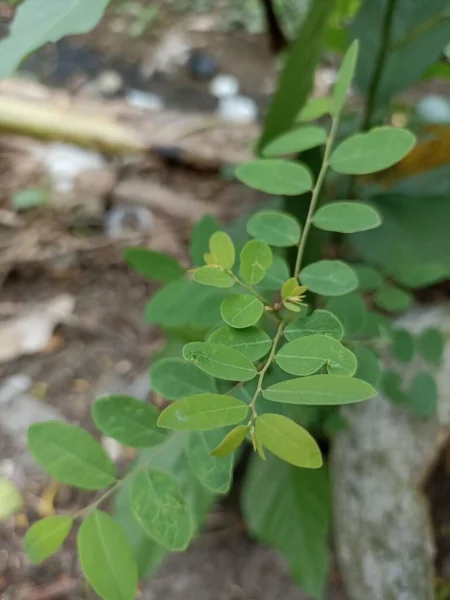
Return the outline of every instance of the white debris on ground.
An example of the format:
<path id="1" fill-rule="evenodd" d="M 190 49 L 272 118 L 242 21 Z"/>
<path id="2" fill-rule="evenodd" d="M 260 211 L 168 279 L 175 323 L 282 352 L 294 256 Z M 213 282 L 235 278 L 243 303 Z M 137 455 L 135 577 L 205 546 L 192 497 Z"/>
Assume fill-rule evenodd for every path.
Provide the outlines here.
<path id="1" fill-rule="evenodd" d="M 144 92 L 139 90 L 131 89 L 125 93 L 125 98 L 129 105 L 135 108 L 145 110 L 153 111 L 164 110 L 164 102 L 162 98 L 155 94 Z"/>

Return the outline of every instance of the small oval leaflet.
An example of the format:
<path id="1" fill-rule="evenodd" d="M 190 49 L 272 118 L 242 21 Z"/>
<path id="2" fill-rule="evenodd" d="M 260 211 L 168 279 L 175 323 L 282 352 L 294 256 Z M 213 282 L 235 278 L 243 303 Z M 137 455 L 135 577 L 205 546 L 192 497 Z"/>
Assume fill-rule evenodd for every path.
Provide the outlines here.
<path id="1" fill-rule="evenodd" d="M 360 402 L 375 396 L 377 391 L 368 383 L 359 379 L 338 375 L 321 375 L 316 375 L 288 380 L 275 384 L 262 392 L 265 399 L 277 402 L 305 405 L 337 405 Z"/>
<path id="2" fill-rule="evenodd" d="M 393 333 L 393 338 L 391 347 L 391 351 L 394 357 L 401 362 L 406 363 L 410 362 L 412 360 L 414 353 L 414 341 L 413 337 L 409 331 L 401 329 L 395 329 Z"/>
<path id="3" fill-rule="evenodd" d="M 320 449 L 312 436 L 302 427 L 290 419 L 282 415 L 277 414 L 265 413 L 257 418 L 255 429 L 257 435 L 262 444 L 271 452 L 289 463 L 299 467 L 308 468 L 320 468 L 323 463 Z"/>
<path id="4" fill-rule="evenodd" d="M 30 527 L 26 533 L 24 540 L 25 550 L 30 562 L 37 563 L 43 561 L 59 549 L 69 534 L 73 524 L 73 518 L 69 516 L 53 516 L 39 520 Z"/>
<path id="5" fill-rule="evenodd" d="M 56 421 L 32 424 L 28 431 L 28 447 L 37 461 L 51 476 L 63 483 L 87 490 L 98 490 L 109 486 L 115 482 L 116 476 L 115 466 L 102 448 L 87 431 L 75 426 Z"/>
<path id="6" fill-rule="evenodd" d="M 235 282 L 234 278 L 228 273 L 224 271 L 221 267 L 212 265 L 198 267 L 193 273 L 193 277 L 196 282 L 203 285 L 220 288 L 228 288 L 233 286 Z"/>
<path id="7" fill-rule="evenodd" d="M 233 429 L 227 434 L 216 448 L 212 450 L 211 454 L 216 457 L 224 457 L 228 456 L 238 448 L 244 441 L 249 431 L 249 425 L 239 425 Z"/>
<path id="8" fill-rule="evenodd" d="M 215 218 L 207 214 L 201 220 L 197 222 L 193 229 L 191 234 L 190 247 L 189 249 L 192 263 L 197 266 L 201 266 L 204 262 L 203 258 L 205 253 L 209 250 L 209 241 L 213 233 L 220 230 L 219 225 Z"/>
<path id="9" fill-rule="evenodd" d="M 242 295 L 231 295 L 222 302 L 220 310 L 223 320 L 232 327 L 240 329 L 252 326 L 259 321 L 264 311 L 264 306 L 261 300 L 253 296 L 241 294 Z"/>
<path id="10" fill-rule="evenodd" d="M 344 334 L 344 330 L 342 325 L 336 316 L 332 313 L 325 310 L 317 309 L 309 316 L 299 316 L 292 321 L 285 329 L 285 337 L 290 341 L 319 333 L 330 336 L 337 340 L 341 340 Z"/>
<path id="11" fill-rule="evenodd" d="M 180 358 L 168 358 L 157 361 L 153 366 L 150 373 L 152 388 L 168 400 L 177 400 L 186 396 L 204 392 L 217 392 L 217 387 L 214 379 L 209 375 L 200 370 L 195 364 L 189 363 Z"/>
<path id="12" fill-rule="evenodd" d="M 256 212 L 249 220 L 247 224 L 247 230 L 250 235 L 263 241 L 272 246 L 279 247 L 290 247 L 298 244 L 301 234 L 301 229 L 297 220 L 288 214 L 281 211 L 272 210 Z"/>
<path id="13" fill-rule="evenodd" d="M 289 278 L 290 274 L 289 268 L 287 262 L 282 258 L 278 256 L 274 256 L 273 263 L 267 270 L 265 277 L 258 287 L 262 290 L 273 291 L 278 291 L 281 287 L 284 281 Z"/>
<path id="14" fill-rule="evenodd" d="M 313 224 L 321 230 L 345 233 L 354 233 L 369 230 L 378 227 L 381 223 L 381 218 L 377 211 L 369 205 L 357 202 L 352 202 L 340 201 L 324 205 L 314 213 Z"/>
<path id="15" fill-rule="evenodd" d="M 226 232 L 218 231 L 212 235 L 209 242 L 210 252 L 218 265 L 224 269 L 229 270 L 233 268 L 235 260 L 235 250 L 233 242 L 231 238 Z"/>
<path id="16" fill-rule="evenodd" d="M 213 344 L 205 342 L 192 342 L 184 346 L 183 353 L 185 360 L 194 362 L 197 366 L 205 372 L 217 378 L 233 381 L 248 381 L 255 377 L 257 372 L 255 367 L 251 361 L 241 353 L 234 349 L 221 344 Z"/>
<path id="17" fill-rule="evenodd" d="M 411 382 L 408 393 L 408 402 L 415 414 L 420 417 L 427 418 L 435 414 L 438 400 L 438 391 L 436 383 L 433 377 L 428 373 L 423 372 L 416 375 Z"/>
<path id="18" fill-rule="evenodd" d="M 268 194 L 283 195 L 299 195 L 311 190 L 313 186 L 313 182 L 311 174 L 307 167 L 299 163 L 286 160 L 273 158 L 274 159 L 258 159 L 238 166 L 236 170 L 236 177 L 242 182 L 250 187 L 264 192 Z"/>
<path id="19" fill-rule="evenodd" d="M 87 579 L 98 595 L 105 600 L 134 600 L 137 588 L 138 580 L 137 566 L 134 560 L 130 546 L 121 526 L 108 514 L 99 510 L 94 510 L 89 514 L 80 527 L 77 540 L 78 552 L 82 569 Z"/>
<path id="20" fill-rule="evenodd" d="M 93 421 L 101 432 L 127 446 L 135 448 L 144 448 L 160 443 L 164 438 L 163 433 L 157 430 L 157 420 L 160 412 L 152 405 L 129 396 L 121 395 L 113 395 L 100 398 L 94 403 L 92 410 Z"/>
<path id="21" fill-rule="evenodd" d="M 317 334 L 297 339 L 288 343 L 280 349 L 276 356 L 276 362 L 284 371 L 290 374 L 305 376 L 313 374 L 317 371 L 325 364 L 327 365 L 327 370 L 330 374 L 347 376 L 351 377 L 355 373 L 357 365 L 356 358 L 352 352 L 346 348 L 338 341 L 331 337 L 320 334 Z"/>
<path id="22" fill-rule="evenodd" d="M 381 126 L 373 129 L 366 133 L 359 133 L 348 138 L 339 144 L 331 155 L 330 164 L 337 173 L 352 174 L 368 174 L 383 170 L 395 164 L 407 155 L 414 145 L 415 137 L 410 131 L 389 126 Z"/>
<path id="23" fill-rule="evenodd" d="M 0 521 L 9 517 L 19 510 L 23 504 L 22 498 L 19 492 L 13 483 L 6 478 L 0 477 Z"/>
<path id="24" fill-rule="evenodd" d="M 137 473 L 132 482 L 130 492 L 131 504 L 134 515 L 147 534 L 158 543 L 173 551 L 182 551 L 187 547 L 191 539 L 193 531 L 193 526 L 190 514 L 184 500 L 177 482 L 169 473 L 158 470 L 150 470 Z"/>
<path id="25" fill-rule="evenodd" d="M 311 121 L 330 113 L 331 111 L 331 103 L 329 98 L 325 97 L 319 97 L 317 98 L 313 98 L 309 100 L 300 112 L 298 117 L 298 121 L 303 122 Z"/>
<path id="26" fill-rule="evenodd" d="M 422 358 L 432 364 L 438 364 L 441 362 L 444 349 L 443 337 L 439 330 L 435 328 L 428 328 L 419 334 L 417 341 L 417 349 Z"/>
<path id="27" fill-rule="evenodd" d="M 354 40 L 347 50 L 342 60 L 333 91 L 333 96 L 331 106 L 331 111 L 334 116 L 338 115 L 344 105 L 345 99 L 350 87 L 354 74 L 358 58 L 359 48 L 359 44 L 358 40 Z"/>
<path id="28" fill-rule="evenodd" d="M 325 143 L 327 136 L 326 131 L 321 127 L 310 125 L 312 126 L 304 126 L 288 132 L 278 137 L 267 145 L 263 151 L 263 155 L 267 157 L 274 157 L 298 153 L 308 149 L 316 147 Z"/>
<path id="29" fill-rule="evenodd" d="M 125 259 L 127 263 L 142 275 L 150 279 L 166 283 L 176 280 L 184 275 L 185 269 L 180 265 L 176 259 L 171 256 L 157 252 L 144 248 L 132 248 L 125 251 Z"/>
<path id="30" fill-rule="evenodd" d="M 158 422 L 158 426 L 179 431 L 209 430 L 238 423 L 247 416 L 249 408 L 244 402 L 232 396 L 216 394 L 198 394 L 179 400 L 166 408 L 160 415 Z"/>
<path id="31" fill-rule="evenodd" d="M 231 486 L 233 465 L 233 457 L 231 453 L 223 459 L 219 459 L 213 455 L 212 451 L 216 448 L 224 434 L 224 430 L 200 431 L 190 432 L 188 436 L 186 452 L 189 463 L 195 475 L 202 485 L 208 489 L 216 493 L 223 494 L 227 492 Z"/>
<path id="32" fill-rule="evenodd" d="M 241 262 L 240 267 L 241 274 L 245 282 L 251 285 L 255 285 L 263 280 L 266 274 L 267 269 L 271 266 L 273 259 L 272 251 L 266 243 L 260 240 L 250 240 L 245 245 L 241 252 L 240 257 Z"/>
<path id="33" fill-rule="evenodd" d="M 358 285 L 358 280 L 356 275 L 349 265 L 339 260 L 321 260 L 305 267 L 300 274 L 300 281 L 307 286 L 309 290 L 317 294 L 328 296 L 338 296 L 346 294 L 356 289 Z"/>
<path id="34" fill-rule="evenodd" d="M 383 281 L 382 277 L 378 271 L 372 267 L 362 264 L 352 265 L 353 270 L 356 272 L 358 280 L 358 288 L 363 291 L 372 292 L 376 290 L 381 285 Z"/>
<path id="35" fill-rule="evenodd" d="M 374 296 L 374 301 L 377 306 L 382 309 L 391 312 L 401 312 L 409 308 L 413 301 L 412 295 L 408 292 L 389 283 L 385 283 L 380 287 L 379 287 Z"/>
<path id="36" fill-rule="evenodd" d="M 266 355 L 269 351 L 272 345 L 272 341 L 268 334 L 263 330 L 257 327 L 250 327 L 242 329 L 236 329 L 229 326 L 223 326 L 213 332 L 207 341 L 214 343 L 229 346 L 237 350 L 252 361 L 256 361 Z"/>

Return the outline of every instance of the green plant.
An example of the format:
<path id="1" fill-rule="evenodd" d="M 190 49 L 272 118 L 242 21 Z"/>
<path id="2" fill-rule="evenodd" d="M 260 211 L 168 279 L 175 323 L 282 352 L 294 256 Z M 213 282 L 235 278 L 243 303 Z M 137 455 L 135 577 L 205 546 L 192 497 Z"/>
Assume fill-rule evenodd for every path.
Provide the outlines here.
<path id="1" fill-rule="evenodd" d="M 34 424 L 29 431 L 29 447 L 39 464 L 56 480 L 87 490 L 103 491 L 91 504 L 74 515 L 50 517 L 32 525 L 24 541 L 31 561 L 43 560 L 61 545 L 76 519 L 83 519 L 78 534 L 78 549 L 83 572 L 99 595 L 108 600 L 134 598 L 138 578 L 154 566 L 166 552 L 186 549 L 215 496 L 230 490 L 234 459 L 247 438 L 260 458 L 252 462 L 244 489 L 243 507 L 251 530 L 259 530 L 260 536 L 286 551 L 298 579 L 312 596 L 320 598 L 323 590 L 327 561 L 326 538 L 328 528 L 327 483 L 320 448 L 305 426 L 316 427 L 328 414 L 327 407 L 363 401 L 373 396 L 379 373 L 376 357 L 363 343 L 379 331 L 378 321 L 365 333 L 366 308 L 356 289 L 376 290 L 384 284 L 377 272 L 363 266 L 355 268 L 341 260 L 321 260 L 304 265 L 304 255 L 309 234 L 314 228 L 343 233 L 369 230 L 381 224 L 378 212 L 368 204 L 346 199 L 317 207 L 327 171 L 354 175 L 388 168 L 406 155 L 414 143 L 414 136 L 406 130 L 383 126 L 336 143 L 340 116 L 357 61 L 358 45 L 355 41 L 345 55 L 330 103 L 330 131 L 314 126 L 300 126 L 263 145 L 263 157 L 238 167 L 237 177 L 252 188 L 283 195 L 312 194 L 304 224 L 281 210 L 263 210 L 251 216 L 246 225 L 251 239 L 236 250 L 234 240 L 209 217 L 199 222 L 193 233 L 191 244 L 192 269 L 186 272 L 174 259 L 145 249 L 130 249 L 125 257 L 139 272 L 167 284 L 153 295 L 146 308 L 146 320 L 162 327 L 176 341 L 151 369 L 152 387 L 171 403 L 160 413 L 153 406 L 126 396 L 106 396 L 93 404 L 93 421 L 101 432 L 127 446 L 145 449 L 127 474 L 119 480 L 114 464 L 88 432 L 72 425 L 54 422 Z M 307 166 L 281 156 L 324 144 L 323 162 L 315 182 Z M 272 502 L 285 503 L 293 523 L 268 526 L 263 512 L 272 510 Z M 307 482 L 311 493 L 322 505 L 308 526 L 300 510 L 307 497 L 299 493 Z M 265 505 L 254 512 L 252 502 L 270 473 L 278 479 Z M 312 528 L 311 549 L 293 546 L 288 527 Z M 116 520 L 100 509 L 102 503 L 118 492 Z M 291 271 L 284 258 L 285 250 L 295 245 L 297 254 Z M 298 547 L 305 558 L 311 550 L 311 564 L 292 560 Z M 297 471 L 298 466 L 316 471 Z"/>

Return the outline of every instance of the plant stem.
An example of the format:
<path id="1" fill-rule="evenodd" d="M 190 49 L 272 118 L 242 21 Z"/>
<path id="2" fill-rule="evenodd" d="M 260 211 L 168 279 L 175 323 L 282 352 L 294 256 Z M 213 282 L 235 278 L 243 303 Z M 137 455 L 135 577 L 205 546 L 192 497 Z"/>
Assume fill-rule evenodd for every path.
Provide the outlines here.
<path id="1" fill-rule="evenodd" d="M 235 274 L 230 271 L 227 272 L 233 277 L 233 278 L 237 284 L 238 284 L 249 291 L 256 297 L 266 306 L 271 306 L 270 303 L 251 286 L 240 280 Z"/>

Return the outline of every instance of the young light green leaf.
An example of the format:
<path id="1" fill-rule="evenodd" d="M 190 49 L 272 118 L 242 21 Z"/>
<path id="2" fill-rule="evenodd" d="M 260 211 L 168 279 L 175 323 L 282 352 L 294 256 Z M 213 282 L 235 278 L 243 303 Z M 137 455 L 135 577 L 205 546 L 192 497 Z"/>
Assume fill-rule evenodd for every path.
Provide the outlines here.
<path id="1" fill-rule="evenodd" d="M 266 291 L 278 291 L 281 287 L 284 281 L 285 281 L 289 278 L 290 274 L 289 268 L 287 262 L 282 258 L 278 256 L 275 256 L 272 264 L 267 270 L 265 277 L 259 286 L 260 289 Z"/>
<path id="2" fill-rule="evenodd" d="M 372 267 L 362 264 L 354 265 L 353 263 L 352 268 L 356 272 L 358 280 L 358 288 L 362 291 L 368 292 L 372 292 L 378 289 L 382 285 L 383 280 L 379 272 Z"/>
<path id="3" fill-rule="evenodd" d="M 326 304 L 326 308 L 336 316 L 342 324 L 347 337 L 355 337 L 359 336 L 365 327 L 367 316 L 367 312 L 364 300 L 359 293 L 352 292 L 348 294 L 330 299 Z"/>
<path id="4" fill-rule="evenodd" d="M 11 208 L 19 212 L 47 204 L 50 200 L 50 193 L 48 189 L 38 188 L 27 188 L 17 191 L 11 198 Z"/>
<path id="5" fill-rule="evenodd" d="M 274 158 L 258 159 L 238 166 L 236 170 L 236 177 L 242 182 L 252 188 L 273 195 L 299 195 L 311 190 L 313 186 L 313 182 L 311 173 L 307 167 L 297 162 Z"/>
<path id="6" fill-rule="evenodd" d="M 407 363 L 411 361 L 413 357 L 414 353 L 414 341 L 413 337 L 409 331 L 401 329 L 395 329 L 394 331 L 392 343 L 390 348 L 392 353 L 400 362 Z"/>
<path id="7" fill-rule="evenodd" d="M 214 456 L 213 452 L 223 436 L 224 430 L 214 430 L 212 431 L 202 431 L 190 432 L 188 436 L 186 451 L 189 463 L 194 473 L 202 485 L 213 492 L 221 494 L 227 493 L 231 485 L 233 465 L 233 457 L 231 453 L 224 458 L 220 459 Z"/>
<path id="8" fill-rule="evenodd" d="M 258 327 L 250 327 L 242 329 L 237 329 L 227 326 L 223 326 L 216 330 L 209 336 L 208 341 L 212 343 L 229 346 L 240 352 L 252 361 L 256 361 L 266 355 L 269 351 L 271 347 L 272 341 L 268 334 Z"/>
<path id="9" fill-rule="evenodd" d="M 381 386 L 384 394 L 394 403 L 402 403 L 406 402 L 406 395 L 402 388 L 402 379 L 399 373 L 392 370 L 390 370 L 383 373 L 382 376 Z"/>
<path id="10" fill-rule="evenodd" d="M 184 500 L 177 482 L 169 473 L 158 470 L 149 470 L 137 473 L 133 480 L 130 492 L 132 509 L 137 520 L 148 535 L 158 543 L 172 551 L 182 551 L 189 545 L 193 532 L 193 526 L 190 514 Z"/>
<path id="11" fill-rule="evenodd" d="M 192 342 L 184 346 L 183 353 L 185 360 L 194 362 L 197 366 L 205 372 L 217 378 L 233 381 L 247 381 L 256 377 L 256 369 L 250 360 L 241 353 L 234 349 L 221 344 L 213 344 L 205 342 Z"/>
<path id="12" fill-rule="evenodd" d="M 248 222 L 247 226 L 247 230 L 250 235 L 263 241 L 272 246 L 281 247 L 290 247 L 298 244 L 301 234 L 301 229 L 299 224 L 296 219 L 284 212 L 275 210 L 259 211 L 253 215 Z"/>
<path id="13" fill-rule="evenodd" d="M 235 282 L 234 278 L 228 273 L 223 270 L 222 267 L 214 265 L 208 265 L 197 268 L 193 273 L 193 277 L 196 282 L 203 285 L 220 288 L 228 288 L 233 286 Z"/>
<path id="14" fill-rule="evenodd" d="M 263 445 L 260 438 L 259 437 L 256 432 L 255 428 L 250 429 L 250 435 L 254 451 L 258 454 L 260 458 L 264 461 L 266 460 L 266 457 Z"/>
<path id="15" fill-rule="evenodd" d="M 341 142 L 332 153 L 330 161 L 331 166 L 337 173 L 352 174 L 367 174 L 386 169 L 398 162 L 407 155 L 414 145 L 415 141 L 414 135 L 409 130 L 386 126 L 382 126 L 373 129 L 366 133 L 358 133 Z"/>
<path id="16" fill-rule="evenodd" d="M 295 278 L 290 278 L 286 281 L 285 281 L 281 289 L 281 295 L 282 299 L 286 299 L 294 294 L 295 291 L 300 288 L 298 280 Z M 305 291 L 304 286 L 302 289 L 303 293 Z"/>
<path id="17" fill-rule="evenodd" d="M 356 358 L 353 353 L 332 337 L 320 334 L 316 334 L 300 338 L 292 341 L 283 346 L 277 354 L 275 359 L 278 365 L 286 372 L 290 374 L 304 376 L 310 375 L 316 372 L 326 363 L 329 374 L 351 376 L 356 372 L 357 363 Z"/>
<path id="18" fill-rule="evenodd" d="M 144 276 L 150 279 L 166 283 L 179 279 L 184 275 L 185 270 L 176 259 L 171 256 L 157 252 L 144 248 L 131 248 L 126 251 L 124 256 L 127 263 L 139 273 Z"/>
<path id="19" fill-rule="evenodd" d="M 113 395 L 100 398 L 94 403 L 92 410 L 93 421 L 101 432 L 127 446 L 135 448 L 144 448 L 160 443 L 164 438 L 163 433 L 157 430 L 157 420 L 160 412 L 153 405 L 126 395 Z"/>
<path id="20" fill-rule="evenodd" d="M 436 412 L 438 397 L 438 389 L 434 378 L 428 373 L 423 372 L 416 375 L 411 382 L 408 394 L 408 402 L 414 413 L 418 416 L 426 418 L 430 417 Z"/>
<path id="21" fill-rule="evenodd" d="M 196 223 L 191 234 L 190 245 L 190 255 L 192 263 L 197 266 L 200 266 L 204 264 L 204 254 L 209 251 L 209 241 L 211 237 L 215 232 L 220 230 L 219 224 L 216 219 L 209 215 L 205 215 L 201 220 Z"/>
<path id="22" fill-rule="evenodd" d="M 342 325 L 336 316 L 330 312 L 325 310 L 317 309 L 309 316 L 305 316 L 301 315 L 295 318 L 285 329 L 285 337 L 290 341 L 307 336 L 318 334 L 323 334 L 331 337 L 337 340 L 341 340 L 344 334 L 344 330 Z"/>
<path id="23" fill-rule="evenodd" d="M 327 136 L 326 131 L 320 127 L 311 125 L 298 128 L 283 134 L 272 141 L 264 148 L 263 153 L 264 157 L 275 157 L 298 153 L 314 147 L 319 146 L 325 143 Z"/>
<path id="24" fill-rule="evenodd" d="M 340 201 L 324 205 L 316 211 L 313 217 L 313 224 L 321 230 L 345 233 L 352 233 L 369 230 L 378 227 L 381 223 L 381 218 L 377 211 L 369 205 L 352 201 L 350 202 Z"/>
<path id="25" fill-rule="evenodd" d="M 353 78 L 358 58 L 359 44 L 357 40 L 354 40 L 347 50 L 343 58 L 334 87 L 331 108 L 331 113 L 336 117 L 342 109 Z"/>
<path id="26" fill-rule="evenodd" d="M 301 307 L 293 302 L 287 300 L 283 300 L 282 303 L 285 308 L 290 311 L 293 312 L 297 313 L 301 312 Z"/>
<path id="27" fill-rule="evenodd" d="M 13 483 L 6 478 L 0 477 L 0 521 L 9 517 L 19 510 L 23 506 L 23 501 L 19 492 Z"/>
<path id="28" fill-rule="evenodd" d="M 241 294 L 239 295 L 231 295 L 222 302 L 220 310 L 223 320 L 232 327 L 239 329 L 250 327 L 259 321 L 264 311 L 264 306 L 261 300 L 253 296 Z"/>
<path id="29" fill-rule="evenodd" d="M 402 312 L 411 306 L 413 299 L 411 294 L 389 283 L 384 283 L 376 292 L 374 296 L 374 301 L 377 306 L 382 309 L 391 312 Z"/>
<path id="30" fill-rule="evenodd" d="M 300 281 L 308 287 L 308 289 L 314 293 L 326 296 L 340 296 L 348 293 L 356 289 L 358 284 L 357 276 L 350 266 L 339 260 L 322 260 L 308 265 L 300 272 Z"/>
<path id="31" fill-rule="evenodd" d="M 306 468 L 320 468 L 323 462 L 320 449 L 312 436 L 302 427 L 290 419 L 282 415 L 277 414 L 265 413 L 257 418 L 255 427 L 256 433 L 264 446 L 275 455 L 281 458 L 287 462 L 296 466 Z"/>
<path id="32" fill-rule="evenodd" d="M 275 384 L 263 391 L 263 396 L 268 400 L 285 403 L 307 405 L 336 405 L 360 402 L 376 396 L 376 390 L 368 383 L 359 379 L 338 375 L 314 375 L 312 376 L 293 379 Z"/>
<path id="33" fill-rule="evenodd" d="M 367 382 L 376 388 L 380 382 L 381 376 L 381 372 L 379 360 L 374 351 L 366 346 L 359 344 L 355 344 L 352 349 L 357 359 L 357 368 L 355 376 L 356 377 Z"/>
<path id="34" fill-rule="evenodd" d="M 229 270 L 233 268 L 235 260 L 235 251 L 234 244 L 230 236 L 226 233 L 222 231 L 217 231 L 211 237 L 209 243 L 210 252 L 218 265 L 224 269 Z"/>
<path id="35" fill-rule="evenodd" d="M 435 328 L 428 328 L 419 334 L 417 341 L 417 349 L 422 358 L 432 364 L 439 364 L 442 359 L 444 348 L 444 344 L 442 334 Z"/>
<path id="36" fill-rule="evenodd" d="M 214 379 L 209 375 L 200 370 L 196 365 L 187 362 L 180 358 L 168 358 L 157 361 L 152 367 L 150 374 L 152 389 L 168 400 L 177 400 L 186 396 L 206 392 L 217 393 L 217 387 Z"/>
<path id="37" fill-rule="evenodd" d="M 325 97 L 320 97 L 316 98 L 313 98 L 309 100 L 300 112 L 298 116 L 298 121 L 302 122 L 306 122 L 314 120 L 319 118 L 331 112 L 331 103 L 329 98 Z"/>
<path id="38" fill-rule="evenodd" d="M 255 285 L 261 282 L 266 275 L 266 271 L 271 265 L 273 261 L 273 256 L 270 247 L 264 242 L 260 240 L 251 240 L 246 243 L 240 254 L 240 272 L 245 282 L 251 285 Z"/>
<path id="39" fill-rule="evenodd" d="M 28 447 L 39 464 L 53 477 L 59 481 L 82 489 L 91 490 L 103 489 L 114 483 L 116 475 L 115 466 L 102 448 L 87 431 L 75 426 L 56 421 L 32 424 L 28 431 Z"/>
<path id="40" fill-rule="evenodd" d="M 93 510 L 83 522 L 79 530 L 77 539 L 78 553 L 83 573 L 97 594 L 105 600 L 134 600 L 136 593 L 138 581 L 137 567 L 129 544 L 121 526 L 108 514 L 99 510 Z"/>
<path id="41" fill-rule="evenodd" d="M 212 450 L 211 454 L 216 457 L 226 457 L 233 453 L 244 441 L 249 431 L 249 425 L 240 425 L 229 431 L 227 434 L 216 448 Z"/>
<path id="42" fill-rule="evenodd" d="M 210 430 L 238 423 L 247 416 L 249 408 L 244 402 L 232 396 L 216 394 L 207 394 L 205 393 L 187 397 L 177 401 L 166 408 L 160 415 L 158 422 L 159 427 L 167 428 L 179 431 L 195 431 Z"/>
<path id="43" fill-rule="evenodd" d="M 69 516 L 52 516 L 38 521 L 31 526 L 26 533 L 24 540 L 25 550 L 31 563 L 36 563 L 41 562 L 57 551 L 61 546 L 69 534 L 73 524 L 73 518 Z"/>

